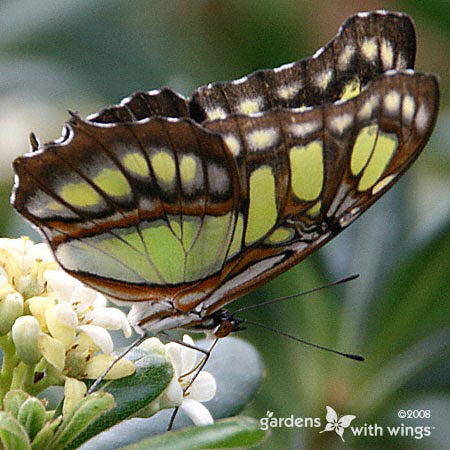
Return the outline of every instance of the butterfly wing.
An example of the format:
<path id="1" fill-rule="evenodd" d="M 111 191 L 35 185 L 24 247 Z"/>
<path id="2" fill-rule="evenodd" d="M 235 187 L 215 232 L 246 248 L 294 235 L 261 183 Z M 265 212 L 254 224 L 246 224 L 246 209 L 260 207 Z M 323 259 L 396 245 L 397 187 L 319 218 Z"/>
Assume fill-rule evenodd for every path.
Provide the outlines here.
<path id="1" fill-rule="evenodd" d="M 300 261 L 334 237 L 351 223 L 392 186 L 419 155 L 431 133 L 437 116 L 439 95 L 437 80 L 434 76 L 391 71 L 369 84 L 360 95 L 348 101 L 325 105 L 302 112 L 282 109 L 273 110 L 254 117 L 236 116 L 207 123 L 206 127 L 225 135 L 242 135 L 242 162 L 237 165 L 242 177 L 242 165 L 246 168 L 247 187 L 240 190 L 248 193 L 246 200 L 241 199 L 240 216 L 244 224 L 242 247 L 234 266 L 204 303 L 208 314 L 251 289 L 266 282 Z M 255 132 L 260 139 L 254 140 Z"/>
<path id="2" fill-rule="evenodd" d="M 432 131 L 438 108 L 438 87 L 434 76 L 392 71 L 413 68 L 416 41 L 411 20 L 403 14 L 380 12 L 353 16 L 341 28 L 337 36 L 311 58 L 270 70 L 264 70 L 231 82 L 210 84 L 197 90 L 190 101 L 168 89 L 137 93 L 83 121 L 75 115 L 65 128 L 62 138 L 14 161 L 17 177 L 12 200 L 15 208 L 42 231 L 63 269 L 114 299 L 147 302 L 150 306 L 141 315 L 141 325 L 161 311 L 171 315 L 194 310 L 204 318 L 229 302 L 293 266 L 340 232 L 390 188 L 419 154 Z"/>

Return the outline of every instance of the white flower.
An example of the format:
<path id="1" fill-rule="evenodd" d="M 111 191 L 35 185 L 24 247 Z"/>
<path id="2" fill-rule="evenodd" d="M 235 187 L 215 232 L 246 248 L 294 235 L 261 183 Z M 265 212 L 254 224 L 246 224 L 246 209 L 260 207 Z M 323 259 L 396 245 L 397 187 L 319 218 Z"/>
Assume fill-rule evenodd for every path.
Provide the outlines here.
<path id="1" fill-rule="evenodd" d="M 17 239 L 0 239 L 0 305 L 1 321 L 0 334 L 8 333 L 12 328 L 14 342 L 22 358 L 27 364 L 36 363 L 43 356 L 47 362 L 63 376 L 69 375 L 76 378 L 96 378 L 113 362 L 113 343 L 109 330 L 122 330 L 126 337 L 131 336 L 131 328 L 125 314 L 117 308 L 106 307 L 107 303 L 105 297 L 64 272 L 54 260 L 50 247 L 46 243 L 34 244 L 28 237 Z M 109 379 L 120 378 L 134 373 L 135 367 L 131 361 L 124 359 L 117 363 L 105 378 Z M 31 315 L 22 316 L 24 310 Z"/>
<path id="2" fill-rule="evenodd" d="M 160 403 L 162 407 L 178 406 L 188 415 L 195 425 L 205 425 L 212 424 L 214 421 L 208 410 L 201 402 L 205 402 L 212 399 L 216 393 L 216 381 L 212 374 L 205 371 L 201 371 L 190 386 L 190 384 L 197 372 L 197 362 L 198 351 L 188 347 L 172 342 L 165 345 L 166 354 L 170 359 L 172 363 L 174 371 L 174 376 L 164 394 L 164 397 Z M 196 345 L 190 336 L 185 335 L 182 341 L 192 346 Z M 189 386 L 186 392 L 183 391 Z"/>
<path id="3" fill-rule="evenodd" d="M 53 309 L 53 313 L 57 319 L 66 326 L 70 327 L 87 334 L 100 349 L 105 353 L 110 353 L 113 348 L 112 340 L 109 334 L 106 330 L 122 330 L 125 337 L 131 336 L 131 328 L 125 314 L 117 308 L 109 308 L 104 306 L 106 303 L 104 296 L 85 286 L 80 282 L 66 273 L 60 270 L 49 270 L 44 273 L 44 277 L 47 282 L 49 287 L 49 291 L 54 293 L 59 302 Z"/>

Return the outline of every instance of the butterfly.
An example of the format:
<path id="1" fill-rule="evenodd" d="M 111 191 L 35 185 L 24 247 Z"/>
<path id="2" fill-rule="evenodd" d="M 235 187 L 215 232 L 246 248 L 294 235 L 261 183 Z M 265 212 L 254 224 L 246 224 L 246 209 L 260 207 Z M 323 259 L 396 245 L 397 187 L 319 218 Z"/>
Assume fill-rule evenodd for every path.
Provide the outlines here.
<path id="1" fill-rule="evenodd" d="M 354 15 L 344 23 L 335 37 L 311 57 L 270 70 L 260 70 L 235 81 L 211 83 L 196 90 L 188 99 L 169 89 L 135 93 L 113 106 L 83 119 L 74 113 L 65 125 L 60 140 L 40 145 L 33 136 L 31 152 L 13 161 L 16 175 L 12 198 L 13 207 L 41 231 L 62 269 L 119 304 L 132 305 L 129 317 L 133 325 L 157 333 L 172 329 L 211 330 L 220 338 L 239 327 L 223 307 L 293 266 L 339 234 L 394 185 L 422 151 L 433 130 L 438 110 L 439 94 L 436 76 L 414 72 L 415 36 L 412 20 L 404 14 L 379 11 Z"/>

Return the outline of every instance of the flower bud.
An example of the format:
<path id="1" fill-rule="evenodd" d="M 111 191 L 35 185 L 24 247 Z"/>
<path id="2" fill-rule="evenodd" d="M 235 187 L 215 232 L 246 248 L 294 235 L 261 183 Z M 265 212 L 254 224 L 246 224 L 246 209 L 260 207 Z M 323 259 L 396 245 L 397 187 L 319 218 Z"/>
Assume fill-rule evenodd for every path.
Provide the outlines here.
<path id="1" fill-rule="evenodd" d="M 37 319 L 32 316 L 22 316 L 17 319 L 12 327 L 12 338 L 16 348 L 16 352 L 20 359 L 26 364 L 36 364 L 41 358 L 41 354 L 38 348 L 38 341 L 41 331 Z"/>
<path id="2" fill-rule="evenodd" d="M 21 294 L 17 292 L 11 292 L 4 297 L 0 302 L 0 335 L 4 335 L 8 333 L 16 320 L 19 317 L 23 314 L 24 305 L 23 298 Z"/>

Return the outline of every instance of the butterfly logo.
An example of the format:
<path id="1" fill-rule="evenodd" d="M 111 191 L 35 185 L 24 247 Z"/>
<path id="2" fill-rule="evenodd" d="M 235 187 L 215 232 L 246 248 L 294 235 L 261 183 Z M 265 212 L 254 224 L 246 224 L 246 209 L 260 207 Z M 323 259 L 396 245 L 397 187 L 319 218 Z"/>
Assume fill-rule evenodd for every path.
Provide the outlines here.
<path id="1" fill-rule="evenodd" d="M 326 417 L 327 423 L 324 430 L 319 433 L 322 433 L 328 431 L 335 431 L 341 438 L 344 443 L 343 435 L 345 428 L 348 428 L 353 420 L 357 417 L 353 415 L 346 415 L 339 417 L 334 409 L 329 406 L 326 406 L 327 412 Z"/>

